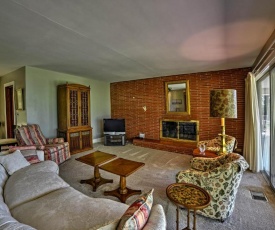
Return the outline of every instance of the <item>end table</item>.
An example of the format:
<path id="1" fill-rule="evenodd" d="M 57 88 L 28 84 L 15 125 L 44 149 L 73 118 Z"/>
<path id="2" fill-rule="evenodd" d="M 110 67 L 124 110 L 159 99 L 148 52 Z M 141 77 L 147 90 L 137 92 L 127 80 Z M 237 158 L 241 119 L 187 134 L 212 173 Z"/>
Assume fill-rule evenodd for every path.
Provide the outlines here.
<path id="1" fill-rule="evenodd" d="M 219 156 L 217 153 L 218 152 L 207 150 L 205 150 L 204 154 L 200 153 L 200 151 L 197 147 L 196 149 L 194 149 L 192 154 L 194 158 L 195 157 L 202 157 L 211 158 L 215 158 Z"/>
<path id="2" fill-rule="evenodd" d="M 17 145 L 17 140 L 12 138 L 7 138 L 9 139 L 0 139 L 0 153 L 2 149 L 2 146 L 15 145 Z"/>
<path id="3" fill-rule="evenodd" d="M 194 217 L 193 222 L 193 230 L 196 230 L 196 211 L 202 209 L 206 207 L 210 204 L 211 198 L 207 191 L 200 187 L 192 184 L 186 183 L 175 183 L 170 185 L 166 188 L 166 193 L 168 197 L 177 207 L 177 230 L 179 230 L 179 207 L 182 207 L 187 208 L 187 227 L 183 229 L 186 230 L 191 230 L 190 227 L 190 210 L 194 210 L 193 217 Z"/>

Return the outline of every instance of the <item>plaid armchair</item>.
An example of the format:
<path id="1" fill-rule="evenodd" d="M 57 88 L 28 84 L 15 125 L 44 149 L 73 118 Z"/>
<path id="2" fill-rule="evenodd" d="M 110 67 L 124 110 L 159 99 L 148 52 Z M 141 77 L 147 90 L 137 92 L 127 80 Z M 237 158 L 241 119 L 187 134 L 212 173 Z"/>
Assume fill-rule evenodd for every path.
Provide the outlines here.
<path id="1" fill-rule="evenodd" d="M 45 138 L 41 131 L 39 125 L 35 124 L 31 125 L 29 125 L 18 127 L 15 131 L 15 135 L 18 142 L 18 146 L 35 146 L 37 150 L 44 150 L 45 160 L 51 160 L 59 164 L 60 164 L 71 157 L 70 156 L 69 146 L 68 142 L 64 142 L 64 138 Z"/>
<path id="2" fill-rule="evenodd" d="M 178 183 L 183 182 L 190 183 L 194 184 L 203 188 L 210 194 L 211 198 L 211 202 L 209 206 L 202 210 L 198 211 L 199 214 L 215 219 L 223 221 L 233 213 L 234 207 L 237 190 L 239 186 L 243 173 L 249 166 L 245 159 L 241 155 L 234 153 L 230 153 L 214 158 L 193 158 L 191 161 L 191 169 L 180 171 L 176 176 L 176 180 Z"/>
<path id="3" fill-rule="evenodd" d="M 222 145 L 221 142 L 221 136 L 219 136 L 215 138 L 210 140 L 200 141 L 198 142 L 198 146 L 202 144 L 204 144 L 205 145 L 207 150 L 213 150 L 218 152 L 220 149 Z M 237 142 L 236 138 L 228 135 L 226 135 L 225 138 L 226 147 L 227 153 L 232 153 L 237 147 Z"/>

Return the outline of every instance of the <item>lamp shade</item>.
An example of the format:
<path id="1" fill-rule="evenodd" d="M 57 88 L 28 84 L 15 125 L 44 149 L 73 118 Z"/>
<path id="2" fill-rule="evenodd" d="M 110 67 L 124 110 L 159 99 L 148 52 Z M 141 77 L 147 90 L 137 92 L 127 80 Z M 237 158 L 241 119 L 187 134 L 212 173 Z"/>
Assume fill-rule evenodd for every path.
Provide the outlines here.
<path id="1" fill-rule="evenodd" d="M 210 117 L 231 118 L 237 118 L 237 93 L 235 89 L 217 89 L 215 90 L 210 90 Z"/>

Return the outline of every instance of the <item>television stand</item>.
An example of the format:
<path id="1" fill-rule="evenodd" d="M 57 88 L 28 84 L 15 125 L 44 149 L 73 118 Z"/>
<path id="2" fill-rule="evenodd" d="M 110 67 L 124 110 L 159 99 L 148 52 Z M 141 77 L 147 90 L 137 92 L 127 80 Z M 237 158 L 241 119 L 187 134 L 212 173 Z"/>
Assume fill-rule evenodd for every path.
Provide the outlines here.
<path id="1" fill-rule="evenodd" d="M 105 134 L 104 137 L 104 145 L 107 146 L 124 146 L 126 143 L 126 138 L 125 134 L 121 134 L 119 135 L 117 134 L 113 135 L 109 135 Z"/>

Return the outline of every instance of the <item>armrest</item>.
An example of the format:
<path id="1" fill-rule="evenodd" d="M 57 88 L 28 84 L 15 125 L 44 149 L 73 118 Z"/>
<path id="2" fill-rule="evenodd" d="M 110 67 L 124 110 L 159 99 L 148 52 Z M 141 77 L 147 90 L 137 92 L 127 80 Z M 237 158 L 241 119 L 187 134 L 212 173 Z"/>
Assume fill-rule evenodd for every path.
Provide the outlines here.
<path id="1" fill-rule="evenodd" d="M 32 146 L 9 146 L 9 152 L 12 153 L 17 150 L 36 150 L 37 149 L 35 145 L 30 145 Z"/>
<path id="2" fill-rule="evenodd" d="M 166 217 L 163 208 L 160 204 L 157 204 L 152 207 L 150 215 L 148 220 L 146 224 L 143 229 L 144 230 L 166 230 Z"/>
<path id="3" fill-rule="evenodd" d="M 204 171 L 199 171 L 192 169 L 181 171 L 177 174 L 176 179 L 178 183 L 183 183 L 181 182 L 190 183 L 203 187 L 208 186 L 213 182 L 214 183 L 218 182 L 217 181 L 217 179 L 219 179 L 223 173 L 230 174 L 234 171 L 238 171 L 239 166 L 236 164 L 227 163 L 211 171 L 203 172 Z M 209 187 L 213 187 L 212 185 Z"/>
<path id="4" fill-rule="evenodd" d="M 64 138 L 47 138 L 46 141 L 47 144 L 57 144 L 64 143 Z"/>
<path id="5" fill-rule="evenodd" d="M 201 171 L 208 171 L 220 166 L 222 164 L 216 159 L 218 158 L 208 158 L 200 157 L 196 157 L 192 159 L 191 159 L 190 163 L 192 168 Z"/>
<path id="6" fill-rule="evenodd" d="M 33 145 L 29 146 L 10 146 L 9 148 L 9 152 L 14 152 L 16 150 L 44 150 L 45 148 L 45 146 L 43 145 Z"/>

